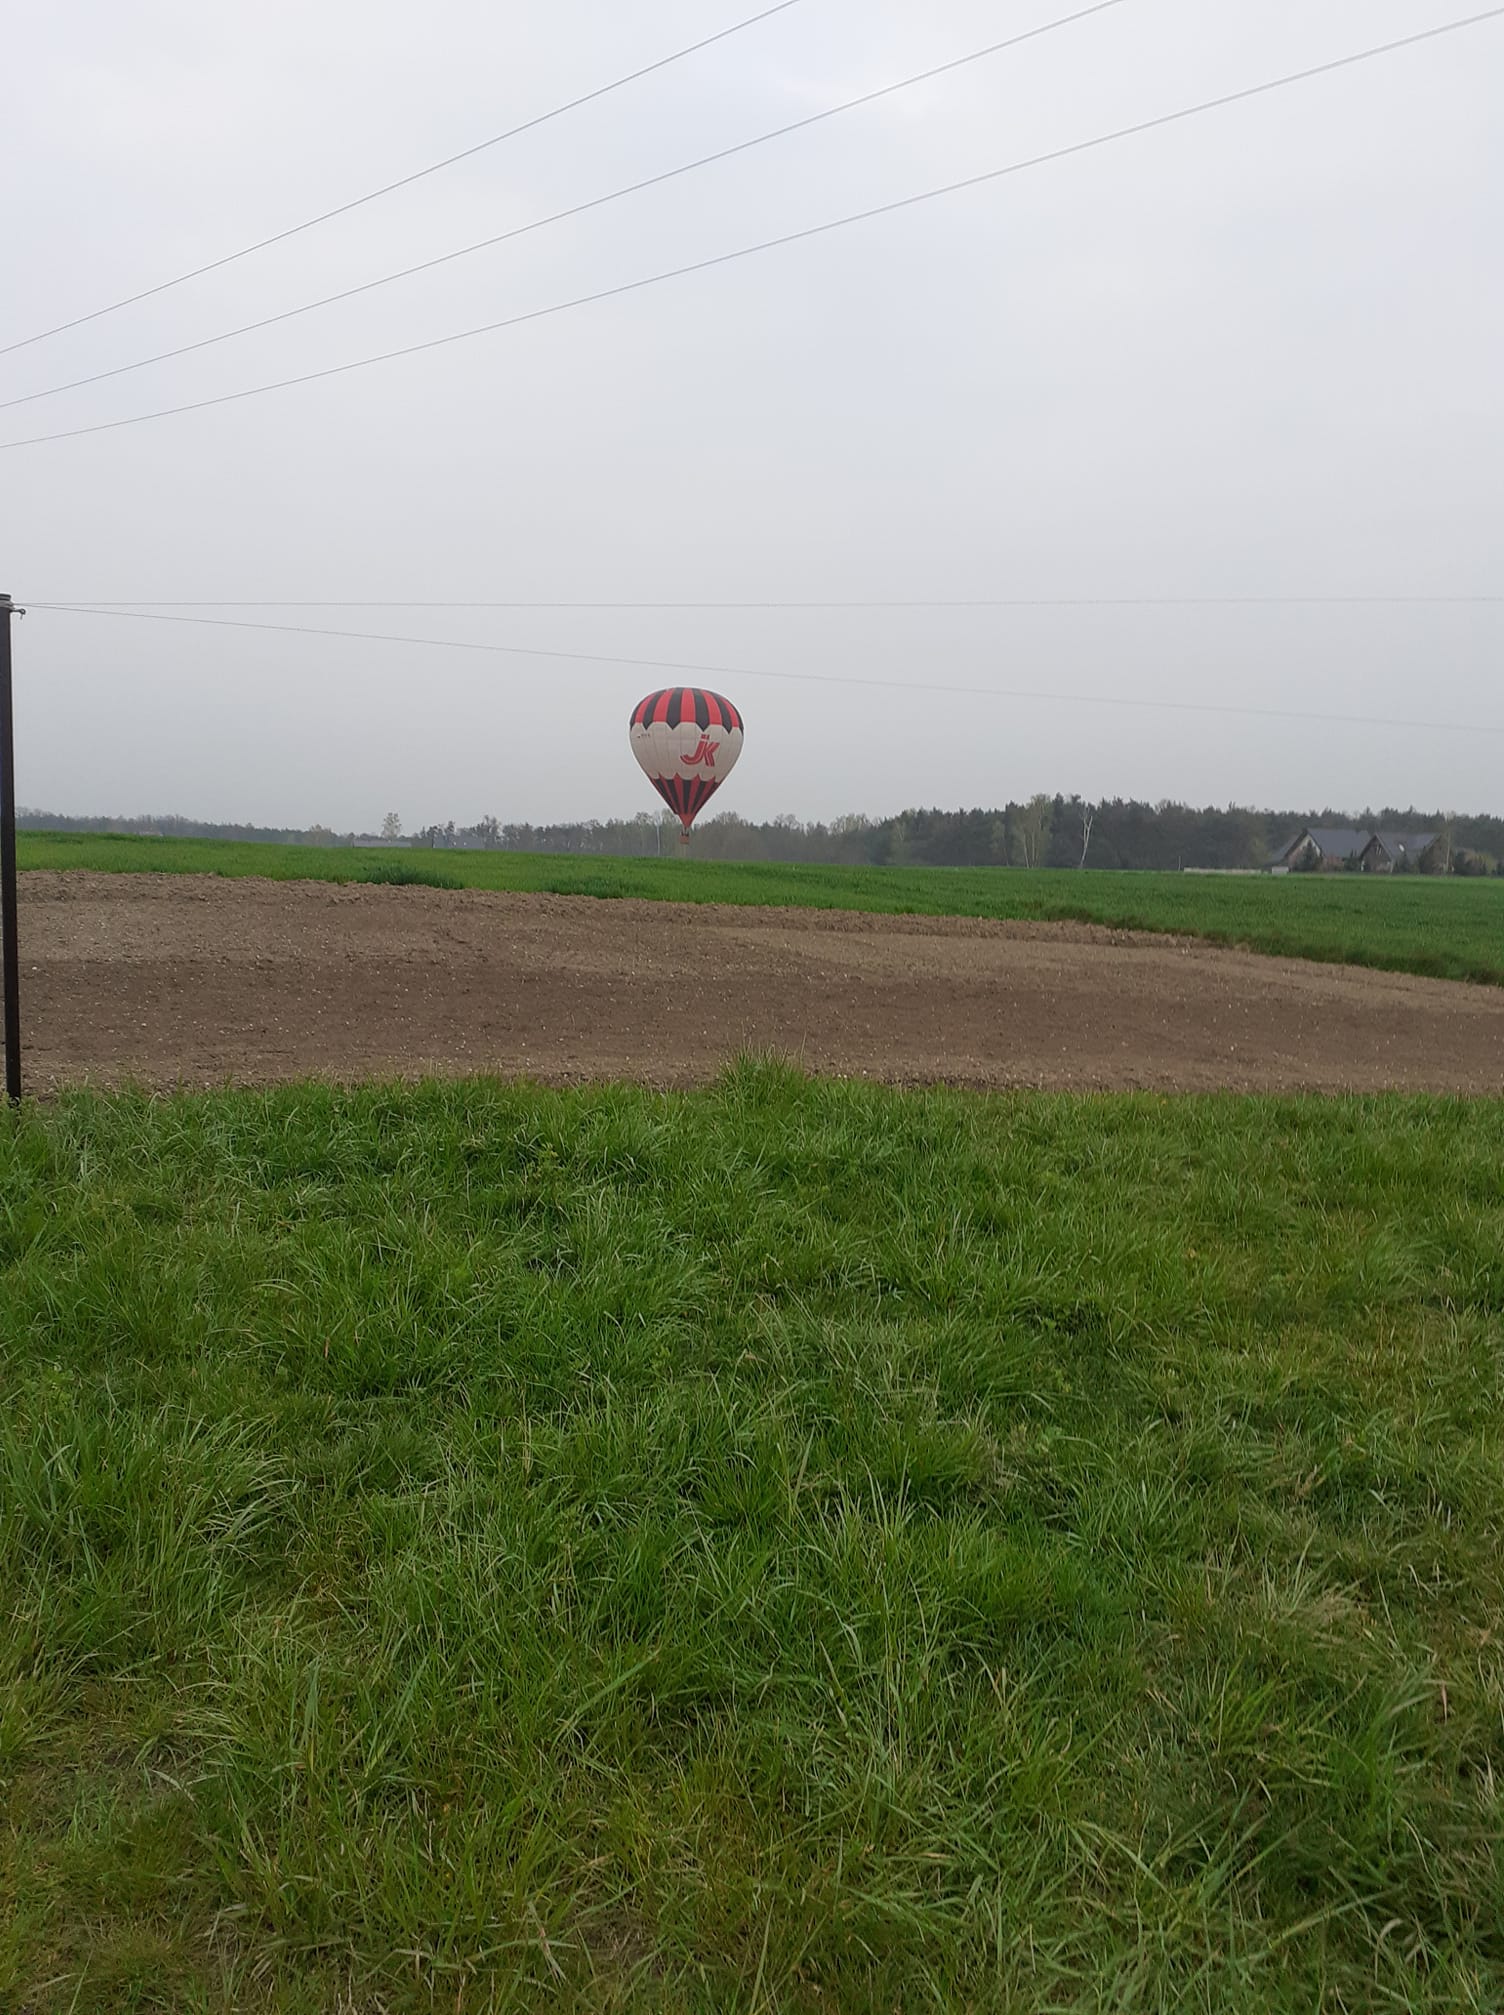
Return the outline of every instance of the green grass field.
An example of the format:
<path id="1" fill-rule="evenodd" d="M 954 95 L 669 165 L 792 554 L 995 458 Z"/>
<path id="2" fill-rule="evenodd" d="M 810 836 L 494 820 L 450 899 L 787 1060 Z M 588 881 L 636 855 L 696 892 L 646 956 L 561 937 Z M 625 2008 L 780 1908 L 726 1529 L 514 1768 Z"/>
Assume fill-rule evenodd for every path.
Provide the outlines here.
<path id="1" fill-rule="evenodd" d="M 77 1095 L 0 1120 L 0 2006 L 21 2011 L 810 2010 L 1497 2010 L 1504 2002 L 1504 1105 L 1497 1102 L 903 1096 L 745 1063 L 705 1094 L 553 1093 L 489 1083 L 108 1100 Z"/>
<path id="2" fill-rule="evenodd" d="M 431 880 L 443 885 L 588 895 L 990 917 L 1076 920 L 1187 934 L 1270 953 L 1504 985 L 1504 879 L 1449 880 L 1425 877 L 1307 876 L 1261 878 L 988 869 L 874 869 L 496 853 L 359 850 L 27 832 L 20 836 L 21 867 L 205 873 L 333 880 Z"/>

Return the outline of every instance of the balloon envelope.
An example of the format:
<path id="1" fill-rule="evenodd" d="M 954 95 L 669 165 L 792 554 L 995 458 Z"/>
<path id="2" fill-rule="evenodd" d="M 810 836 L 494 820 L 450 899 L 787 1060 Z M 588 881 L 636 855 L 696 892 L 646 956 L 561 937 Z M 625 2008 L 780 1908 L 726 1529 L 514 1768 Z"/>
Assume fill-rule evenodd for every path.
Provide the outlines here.
<path id="1" fill-rule="evenodd" d="M 634 756 L 660 795 L 680 819 L 686 837 L 697 814 L 737 762 L 743 743 L 743 722 L 738 710 L 721 695 L 690 687 L 670 687 L 645 696 L 631 714 L 630 735 Z"/>

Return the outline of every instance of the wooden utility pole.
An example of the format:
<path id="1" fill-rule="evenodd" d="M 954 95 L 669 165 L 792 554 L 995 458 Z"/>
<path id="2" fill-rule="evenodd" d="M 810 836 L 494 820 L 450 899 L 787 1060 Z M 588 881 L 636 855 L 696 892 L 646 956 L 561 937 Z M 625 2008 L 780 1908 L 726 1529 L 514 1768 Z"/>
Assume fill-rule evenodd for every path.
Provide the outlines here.
<path id="1" fill-rule="evenodd" d="M 13 1103 L 21 1102 L 21 1083 L 16 806 L 11 639 L 12 618 L 25 612 L 16 609 L 9 595 L 0 592 L 0 956 L 3 960 L 3 1017 L 6 1097 Z"/>

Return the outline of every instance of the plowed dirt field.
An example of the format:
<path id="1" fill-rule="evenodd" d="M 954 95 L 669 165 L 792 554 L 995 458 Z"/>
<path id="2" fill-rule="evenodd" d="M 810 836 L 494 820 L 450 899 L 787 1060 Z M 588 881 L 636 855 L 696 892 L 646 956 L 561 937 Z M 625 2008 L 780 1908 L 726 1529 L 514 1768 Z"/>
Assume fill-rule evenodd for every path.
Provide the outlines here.
<path id="1" fill-rule="evenodd" d="M 161 1087 L 487 1071 L 563 1084 L 616 1078 L 669 1087 L 703 1082 L 741 1048 L 777 1049 L 814 1071 L 906 1084 L 1012 1087 L 1364 1091 L 1389 1088 L 1504 1095 L 1504 990 L 1286 960 L 1102 927 L 213 878 L 36 872 L 21 879 L 23 1015 L 28 1090 L 42 1093 L 75 1083 Z"/>

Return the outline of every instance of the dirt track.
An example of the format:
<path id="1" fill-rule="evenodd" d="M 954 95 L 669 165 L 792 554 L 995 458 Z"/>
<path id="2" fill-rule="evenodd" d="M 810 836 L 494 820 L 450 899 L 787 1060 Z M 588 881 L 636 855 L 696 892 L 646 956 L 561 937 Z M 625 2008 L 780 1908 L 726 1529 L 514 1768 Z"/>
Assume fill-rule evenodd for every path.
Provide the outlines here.
<path id="1" fill-rule="evenodd" d="M 661 1086 L 701 1082 L 741 1046 L 778 1048 L 818 1071 L 904 1083 L 1077 1088 L 1411 1090 L 1504 1094 L 1504 990 L 1266 958 L 1185 941 L 1090 927 L 242 880 L 30 872 L 20 882 L 27 1087 L 37 1093 L 80 1081 L 158 1086 L 489 1070 L 560 1083 L 622 1077 Z"/>

